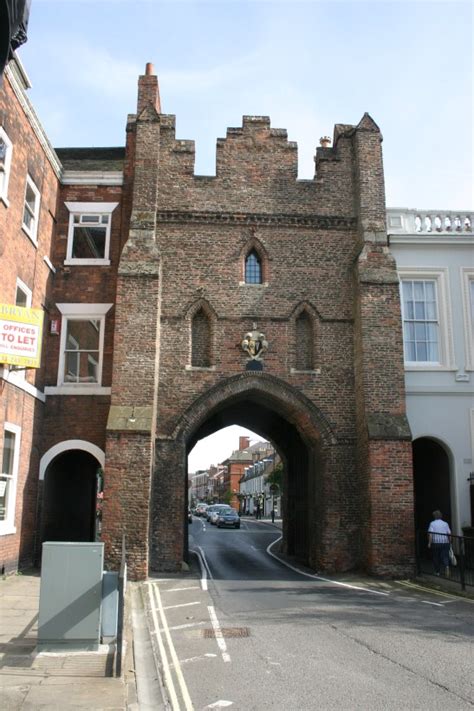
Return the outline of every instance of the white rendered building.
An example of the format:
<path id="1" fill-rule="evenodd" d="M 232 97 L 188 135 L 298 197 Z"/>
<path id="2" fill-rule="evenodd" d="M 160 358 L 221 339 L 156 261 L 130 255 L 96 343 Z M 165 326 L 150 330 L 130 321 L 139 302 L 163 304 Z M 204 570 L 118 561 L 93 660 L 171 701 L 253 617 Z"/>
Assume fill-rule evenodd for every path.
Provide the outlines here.
<path id="1" fill-rule="evenodd" d="M 400 279 L 406 377 L 407 412 L 413 438 L 416 528 L 425 531 L 433 510 L 439 508 L 451 526 L 453 533 L 462 535 L 462 528 L 474 526 L 474 302 L 474 213 L 466 211 L 422 211 L 402 208 L 387 210 L 387 224 L 390 248 L 396 260 Z"/>

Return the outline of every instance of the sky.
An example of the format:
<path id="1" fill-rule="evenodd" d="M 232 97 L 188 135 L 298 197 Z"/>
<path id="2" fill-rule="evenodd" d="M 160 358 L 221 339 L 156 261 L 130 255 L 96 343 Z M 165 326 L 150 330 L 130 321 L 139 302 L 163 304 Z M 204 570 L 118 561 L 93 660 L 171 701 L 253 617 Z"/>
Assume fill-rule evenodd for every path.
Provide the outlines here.
<path id="1" fill-rule="evenodd" d="M 219 464 L 229 457 L 233 451 L 239 449 L 239 436 L 248 435 L 250 440 L 250 446 L 258 441 L 264 441 L 263 437 L 252 431 L 237 425 L 232 425 L 221 430 L 213 435 L 204 438 L 197 443 L 191 452 L 188 459 L 188 472 L 193 473 L 200 469 L 205 470 L 212 464 Z"/>
<path id="2" fill-rule="evenodd" d="M 469 0 L 424 1 L 404 0 L 389 1 L 231 0 L 32 0 L 28 42 L 18 52 L 32 83 L 30 98 L 54 147 L 123 145 L 127 113 L 135 112 L 137 78 L 151 61 L 159 78 L 162 112 L 176 114 L 177 138 L 196 140 L 196 174 L 215 174 L 215 139 L 225 136 L 227 126 L 241 126 L 242 115 L 269 115 L 274 128 L 287 128 L 289 139 L 298 142 L 300 179 L 314 176 L 314 152 L 321 136 L 332 136 L 334 123 L 357 124 L 367 110 L 382 130 L 387 206 L 447 210 L 473 210 L 473 6 Z M 223 460 L 238 444 L 237 430 L 221 435 L 227 450 L 217 457 L 217 444 L 208 443 L 190 462 L 190 471 Z"/>

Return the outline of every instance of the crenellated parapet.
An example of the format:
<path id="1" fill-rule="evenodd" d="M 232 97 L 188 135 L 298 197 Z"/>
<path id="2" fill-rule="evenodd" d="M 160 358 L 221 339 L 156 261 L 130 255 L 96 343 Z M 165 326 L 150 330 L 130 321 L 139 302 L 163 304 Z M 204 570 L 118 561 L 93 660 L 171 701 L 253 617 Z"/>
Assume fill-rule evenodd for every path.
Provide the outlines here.
<path id="1" fill-rule="evenodd" d="M 218 138 L 217 143 L 216 166 L 216 176 L 221 177 L 232 176 L 236 182 L 242 180 L 259 181 L 270 183 L 277 179 L 296 180 L 298 167 L 297 144 L 292 141 L 288 141 L 287 130 L 272 128 L 269 116 L 243 116 L 242 127 L 227 129 L 226 138 Z"/>
<path id="2" fill-rule="evenodd" d="M 195 141 L 176 139 L 175 116 L 160 113 L 159 209 L 168 211 L 255 212 L 255 204 L 259 205 L 261 213 L 269 213 L 338 215 L 351 218 L 354 213 L 353 151 L 350 137 L 343 138 L 334 148 L 318 149 L 316 161 L 317 174 L 310 180 L 298 180 L 298 148 L 296 142 L 288 140 L 287 129 L 271 127 L 270 117 L 264 116 L 243 116 L 242 126 L 228 128 L 225 137 L 216 139 L 216 176 L 195 175 Z"/>

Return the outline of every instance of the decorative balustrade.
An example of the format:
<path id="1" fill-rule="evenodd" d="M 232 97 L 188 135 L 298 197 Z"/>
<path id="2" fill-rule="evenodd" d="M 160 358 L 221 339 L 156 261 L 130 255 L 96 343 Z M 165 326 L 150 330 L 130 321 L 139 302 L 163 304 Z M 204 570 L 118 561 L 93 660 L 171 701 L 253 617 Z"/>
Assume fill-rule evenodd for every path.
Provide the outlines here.
<path id="1" fill-rule="evenodd" d="M 434 235 L 438 234 L 449 235 L 474 235 L 474 213 L 469 211 L 427 210 L 405 209 L 387 209 L 387 229 L 389 234 Z"/>

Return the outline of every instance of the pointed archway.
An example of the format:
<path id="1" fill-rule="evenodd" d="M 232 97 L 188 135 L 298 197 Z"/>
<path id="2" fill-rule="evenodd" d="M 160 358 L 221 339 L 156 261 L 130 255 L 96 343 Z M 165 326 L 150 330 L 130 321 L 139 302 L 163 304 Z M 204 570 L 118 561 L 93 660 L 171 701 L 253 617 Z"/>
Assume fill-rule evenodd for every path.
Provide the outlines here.
<path id="1" fill-rule="evenodd" d="M 358 565 L 360 554 L 356 512 L 359 506 L 357 492 L 352 490 L 353 473 L 343 466 L 350 459 L 344 450 L 353 444 L 337 443 L 330 424 L 317 407 L 298 391 L 279 379 L 263 373 L 246 372 L 228 379 L 201 395 L 182 416 L 171 437 L 157 437 L 151 510 L 150 567 L 154 570 L 177 570 L 186 554 L 186 528 L 183 523 L 187 492 L 187 455 L 198 440 L 230 424 L 237 424 L 248 428 L 271 441 L 282 457 L 286 473 L 285 489 L 287 493 L 283 513 L 283 550 L 308 565 L 329 570 L 349 569 Z M 342 477 L 347 478 L 349 494 L 344 514 L 340 514 L 340 502 L 336 494 L 343 486 Z M 334 532 L 335 524 L 338 530 L 337 541 Z M 334 511 L 338 509 L 336 523 Z M 329 519 L 332 527 L 326 526 Z"/>

